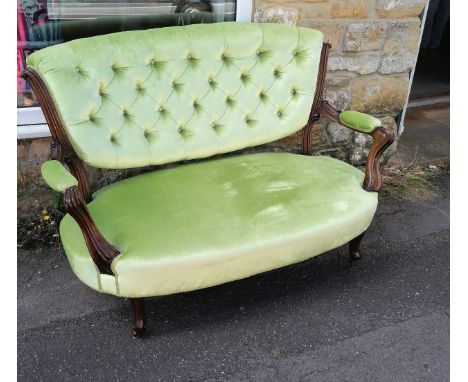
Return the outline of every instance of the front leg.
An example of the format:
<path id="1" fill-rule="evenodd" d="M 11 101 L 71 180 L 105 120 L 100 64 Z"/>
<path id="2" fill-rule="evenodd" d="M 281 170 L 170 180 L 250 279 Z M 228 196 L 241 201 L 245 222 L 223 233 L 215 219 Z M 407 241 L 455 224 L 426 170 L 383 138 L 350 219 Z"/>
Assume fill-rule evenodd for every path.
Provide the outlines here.
<path id="1" fill-rule="evenodd" d="M 130 298 L 134 312 L 134 317 L 133 338 L 140 338 L 143 334 L 146 329 L 146 316 L 145 311 L 144 298 Z"/>
<path id="2" fill-rule="evenodd" d="M 364 231 L 363 233 L 358 236 L 350 241 L 349 244 L 349 252 L 351 260 L 352 261 L 361 259 L 361 255 L 360 248 L 361 242 L 365 233 Z"/>

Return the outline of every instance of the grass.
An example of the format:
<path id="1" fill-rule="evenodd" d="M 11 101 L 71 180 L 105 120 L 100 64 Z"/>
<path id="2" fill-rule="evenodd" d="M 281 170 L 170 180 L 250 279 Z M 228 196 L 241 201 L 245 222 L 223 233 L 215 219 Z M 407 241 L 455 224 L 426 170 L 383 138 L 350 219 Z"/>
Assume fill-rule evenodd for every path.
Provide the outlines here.
<path id="1" fill-rule="evenodd" d="M 399 200 L 404 200 L 416 202 L 425 202 L 433 200 L 441 194 L 436 184 L 437 177 L 440 175 L 440 169 L 434 170 L 426 168 L 412 168 L 408 170 L 387 172 L 384 176 L 383 180 L 384 184 L 382 192 Z"/>
<path id="2" fill-rule="evenodd" d="M 31 213 L 27 216 L 22 216 L 17 219 L 17 244 L 18 248 L 28 249 L 32 249 L 40 247 L 50 247 L 59 244 L 59 233 L 58 231 L 59 223 L 64 214 L 59 210 L 55 208 L 46 209 L 41 207 L 37 202 L 32 209 Z"/>

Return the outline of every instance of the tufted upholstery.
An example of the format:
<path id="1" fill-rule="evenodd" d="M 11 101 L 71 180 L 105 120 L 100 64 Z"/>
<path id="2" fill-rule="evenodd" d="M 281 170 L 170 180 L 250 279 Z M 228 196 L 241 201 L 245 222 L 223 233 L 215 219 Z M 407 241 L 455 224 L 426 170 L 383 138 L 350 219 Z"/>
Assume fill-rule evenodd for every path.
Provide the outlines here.
<path id="1" fill-rule="evenodd" d="M 26 63 L 41 75 L 54 99 L 67 134 L 78 155 L 88 164 L 103 168 L 128 168 L 210 156 L 276 140 L 300 130 L 307 122 L 314 95 L 323 37 L 320 31 L 277 24 L 220 23 L 195 25 L 118 33 L 77 40 L 44 49 L 30 55 Z"/>

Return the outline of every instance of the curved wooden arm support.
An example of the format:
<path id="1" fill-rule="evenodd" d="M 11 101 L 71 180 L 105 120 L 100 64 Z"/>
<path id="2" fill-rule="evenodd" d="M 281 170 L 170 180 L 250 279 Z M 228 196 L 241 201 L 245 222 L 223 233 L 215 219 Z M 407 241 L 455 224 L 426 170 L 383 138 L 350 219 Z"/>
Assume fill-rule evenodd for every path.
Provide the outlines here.
<path id="1" fill-rule="evenodd" d="M 339 110 L 335 109 L 332 105 L 330 105 L 328 101 L 322 99 L 320 112 L 327 118 L 332 121 L 338 123 L 342 125 L 342 123 L 340 120 L 339 115 L 341 114 L 341 110 Z M 346 126 L 344 126 L 348 128 L 350 127 Z"/>
<path id="2" fill-rule="evenodd" d="M 99 231 L 91 217 L 85 203 L 91 200 L 89 183 L 83 163 L 78 157 L 75 152 L 62 125 L 61 119 L 55 104 L 41 76 L 34 69 L 28 68 L 20 75 L 29 82 L 40 104 L 43 111 L 51 133 L 53 140 L 51 147 L 51 159 L 55 159 L 67 165 L 71 173 L 78 181 L 78 186 L 74 186 L 65 190 L 63 202 L 66 210 L 78 223 L 84 236 L 89 251 L 94 262 L 101 273 L 113 275 L 110 267 L 112 260 L 121 252 L 108 242 Z"/>
<path id="3" fill-rule="evenodd" d="M 382 127 L 378 127 L 370 134 L 373 138 L 373 143 L 370 149 L 365 169 L 365 177 L 363 183 L 363 188 L 367 191 L 372 191 L 379 192 L 382 186 L 382 176 L 380 168 L 380 159 L 383 152 L 394 142 L 394 133 Z"/>
<path id="4" fill-rule="evenodd" d="M 370 133 L 364 133 L 372 136 L 373 142 L 369 152 L 367 162 L 365 168 L 365 176 L 363 184 L 363 188 L 367 191 L 373 191 L 378 192 L 382 186 L 382 175 L 380 169 L 380 159 L 383 152 L 394 142 L 394 133 L 382 127 L 377 127 Z M 326 101 L 324 100 L 322 104 L 321 112 L 329 119 L 343 126 L 351 129 L 350 127 L 343 124 L 339 117 L 341 111 L 337 110 Z"/>
<path id="5" fill-rule="evenodd" d="M 82 161 L 74 154 L 65 157 L 64 161 L 68 167 L 73 176 L 78 180 L 78 186 L 83 197 L 86 203 L 89 203 L 91 200 L 91 195 L 90 188 L 87 175 Z"/>
<path id="6" fill-rule="evenodd" d="M 96 226 L 90 215 L 80 189 L 76 186 L 71 187 L 66 189 L 64 195 L 64 206 L 67 211 L 76 221 L 80 227 L 86 242 L 89 251 L 94 262 L 102 274 L 106 274 L 113 275 L 112 271 L 110 267 L 112 261 L 120 252 L 117 248 L 112 245 L 105 239 Z"/>

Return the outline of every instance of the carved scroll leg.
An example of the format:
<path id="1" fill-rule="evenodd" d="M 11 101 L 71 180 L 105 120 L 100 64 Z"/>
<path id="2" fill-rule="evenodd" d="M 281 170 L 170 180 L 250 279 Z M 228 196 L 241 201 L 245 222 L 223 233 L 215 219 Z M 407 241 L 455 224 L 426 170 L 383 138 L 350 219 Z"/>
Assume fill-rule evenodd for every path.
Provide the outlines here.
<path id="1" fill-rule="evenodd" d="M 349 251 L 350 257 L 352 261 L 361 259 L 361 255 L 360 248 L 361 242 L 365 233 L 365 232 L 353 239 L 349 242 Z"/>
<path id="2" fill-rule="evenodd" d="M 145 311 L 144 298 L 130 298 L 134 312 L 134 317 L 133 338 L 140 338 L 146 330 L 146 316 Z"/>

